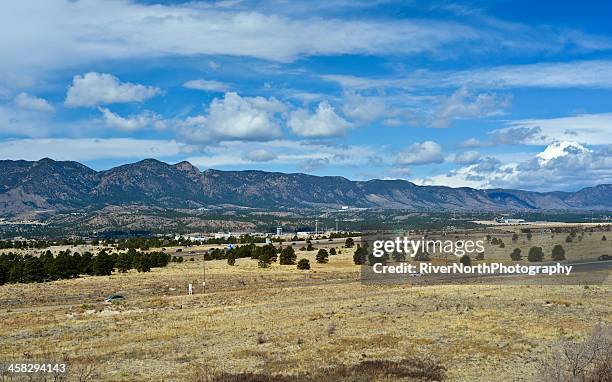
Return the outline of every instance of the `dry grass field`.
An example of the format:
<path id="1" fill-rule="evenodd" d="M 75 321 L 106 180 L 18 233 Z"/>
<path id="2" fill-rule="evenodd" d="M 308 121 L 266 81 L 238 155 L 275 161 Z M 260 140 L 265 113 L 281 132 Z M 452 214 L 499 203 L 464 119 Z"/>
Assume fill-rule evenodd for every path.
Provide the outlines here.
<path id="1" fill-rule="evenodd" d="M 612 320 L 612 288 L 609 284 L 597 286 L 534 286 L 475 285 L 412 286 L 406 285 L 365 286 L 359 282 L 359 267 L 352 263 L 352 250 L 345 249 L 326 264 L 316 264 L 315 253 L 298 251 L 298 258 L 309 258 L 313 269 L 305 271 L 275 263 L 268 269 L 257 268 L 257 261 L 240 258 L 233 267 L 220 260 L 206 262 L 207 286 L 203 294 L 201 260 L 172 263 L 166 268 L 155 268 L 149 273 L 134 272 L 35 284 L 8 284 L 0 287 L 0 360 L 69 360 L 72 379 L 87 370 L 96 376 L 89 380 L 122 381 L 128 380 L 203 381 L 221 373 L 253 372 L 279 376 L 313 373 L 321 369 L 355 365 L 364 361 L 383 360 L 400 361 L 408 359 L 435 360 L 445 368 L 446 381 L 532 381 L 539 361 L 549 353 L 552 345 L 560 337 L 582 338 L 598 323 L 610 324 Z M 109 304 L 103 302 L 104 297 L 116 291 L 126 296 L 125 302 Z M 186 285 L 194 283 L 194 296 L 187 296 Z M 388 377 L 379 380 L 414 380 Z"/>

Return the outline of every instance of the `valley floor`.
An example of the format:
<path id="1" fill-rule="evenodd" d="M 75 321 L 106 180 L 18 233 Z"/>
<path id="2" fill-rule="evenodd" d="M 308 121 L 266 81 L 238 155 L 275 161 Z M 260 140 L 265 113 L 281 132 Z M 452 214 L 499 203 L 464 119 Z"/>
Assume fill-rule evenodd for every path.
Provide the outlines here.
<path id="1" fill-rule="evenodd" d="M 0 361 L 68 360 L 73 373 L 90 370 L 99 376 L 94 380 L 203 380 L 202 375 L 250 371 L 271 374 L 292 374 L 341 365 L 352 365 L 364 360 L 398 360 L 413 357 L 435 359 L 447 368 L 447 379 L 453 381 L 533 381 L 537 364 L 559 337 L 584 337 L 597 323 L 612 323 L 612 288 L 610 284 L 598 286 L 536 286 L 474 285 L 421 286 L 399 285 L 371 286 L 360 284 L 357 266 L 352 264 L 352 251 L 345 251 L 325 264 L 315 264 L 314 252 L 298 254 L 311 260 L 311 271 L 299 271 L 293 266 L 272 265 L 271 269 L 258 269 L 254 260 L 240 258 L 232 268 L 223 261 L 206 261 L 207 291 L 202 293 L 202 261 L 171 263 L 168 267 L 141 274 L 134 272 L 103 277 L 92 277 L 38 284 L 15 284 L 0 286 Z M 126 295 L 125 302 L 110 304 L 102 302 L 105 296 L 116 292 Z M 187 296 L 186 288 L 189 282 L 194 284 L 194 296 Z"/>

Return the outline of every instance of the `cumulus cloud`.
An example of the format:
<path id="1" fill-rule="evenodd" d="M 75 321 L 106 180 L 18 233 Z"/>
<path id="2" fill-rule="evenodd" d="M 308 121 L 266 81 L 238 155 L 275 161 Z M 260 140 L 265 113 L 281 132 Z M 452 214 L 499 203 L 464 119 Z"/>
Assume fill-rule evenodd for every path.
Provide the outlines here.
<path id="1" fill-rule="evenodd" d="M 344 98 L 344 102 L 342 106 L 342 113 L 348 118 L 360 123 L 368 123 L 389 115 L 389 111 L 383 99 L 376 97 L 369 97 L 363 96 L 355 92 L 347 92 Z"/>
<path id="2" fill-rule="evenodd" d="M 483 93 L 473 94 L 467 88 L 462 87 L 446 98 L 434 113 L 430 121 L 429 126 L 438 128 L 447 127 L 451 124 L 453 120 L 487 117 L 502 114 L 504 110 L 510 106 L 511 100 L 511 96 L 501 96 L 494 93 Z"/>
<path id="3" fill-rule="evenodd" d="M 243 140 L 262 141 L 274 139 L 281 135 L 281 128 L 277 114 L 285 112 L 286 106 L 275 98 L 253 97 L 242 97 L 234 92 L 228 92 L 221 98 L 216 98 L 210 103 L 207 114 L 190 117 L 181 122 L 180 131 L 185 138 L 201 142 L 213 140 Z"/>
<path id="4" fill-rule="evenodd" d="M 523 139 L 525 143 L 530 144 L 538 145 L 551 143 L 555 141 L 565 141 L 569 140 L 591 145 L 604 144 L 612 144 L 612 135 L 610 132 L 612 128 L 612 113 L 600 113 L 598 114 L 580 114 L 571 116 L 545 119 L 527 119 L 511 121 L 507 123 L 511 128 L 532 129 L 538 129 L 539 134 L 532 135 Z"/>
<path id="5" fill-rule="evenodd" d="M 244 153 L 243 158 L 249 161 L 256 162 L 268 162 L 277 159 L 277 155 L 267 150 L 263 149 L 257 149 Z"/>
<path id="6" fill-rule="evenodd" d="M 206 91 L 219 92 L 224 92 L 230 89 L 227 84 L 213 80 L 209 80 L 197 79 L 195 80 L 191 80 L 184 83 L 183 86 L 187 88 Z"/>
<path id="7" fill-rule="evenodd" d="M 347 129 L 351 127 L 351 124 L 337 114 L 332 106 L 328 102 L 324 101 L 318 104 L 318 107 L 312 115 L 307 109 L 299 109 L 292 112 L 287 125 L 296 135 L 311 138 L 342 136 Z"/>
<path id="8" fill-rule="evenodd" d="M 161 116 L 149 111 L 142 112 L 141 114 L 135 115 L 131 115 L 127 117 L 122 117 L 106 108 L 99 107 L 100 112 L 102 113 L 104 122 L 108 127 L 126 131 L 133 131 L 149 127 L 152 127 L 156 129 L 163 129 L 166 127 L 166 123 Z"/>
<path id="9" fill-rule="evenodd" d="M 514 188 L 545 191 L 558 190 L 573 190 L 583 187 L 612 182 L 612 145 L 589 148 L 576 142 L 563 141 L 552 143 L 539 153 L 521 161 L 511 162 L 503 162 L 497 158 L 487 157 L 480 159 L 477 163 L 457 169 L 448 173 L 421 179 L 413 180 L 420 184 L 429 184 L 459 186 L 466 186 L 478 188 Z"/>
<path id="10" fill-rule="evenodd" d="M 468 148 L 485 147 L 491 147 L 501 145 L 515 145 L 533 141 L 542 141 L 546 139 L 541 135 L 542 129 L 538 126 L 523 126 L 517 125 L 517 127 L 511 127 L 493 130 L 487 133 L 489 139 L 485 140 L 479 140 L 475 138 L 471 138 L 464 141 L 459 145 L 462 147 Z"/>
<path id="11" fill-rule="evenodd" d="M 130 83 L 121 83 L 118 78 L 110 74 L 93 72 L 90 72 L 83 75 L 78 75 L 74 76 L 72 84 L 69 88 L 64 102 L 66 106 L 75 107 L 89 107 L 103 104 L 141 102 L 162 93 L 159 88 Z"/>
<path id="12" fill-rule="evenodd" d="M 32 96 L 24 92 L 20 92 L 14 99 L 14 103 L 17 107 L 34 111 L 43 112 L 54 112 L 54 108 L 47 100 L 38 97 Z"/>
<path id="13" fill-rule="evenodd" d="M 477 162 L 481 157 L 479 152 L 475 151 L 466 151 L 455 155 L 454 159 L 453 157 L 453 162 L 457 164 L 473 164 Z"/>
<path id="14" fill-rule="evenodd" d="M 420 165 L 443 162 L 444 158 L 442 152 L 442 148 L 438 143 L 431 141 L 423 141 L 425 142 L 411 144 L 407 149 L 399 153 L 396 159 L 396 165 Z"/>

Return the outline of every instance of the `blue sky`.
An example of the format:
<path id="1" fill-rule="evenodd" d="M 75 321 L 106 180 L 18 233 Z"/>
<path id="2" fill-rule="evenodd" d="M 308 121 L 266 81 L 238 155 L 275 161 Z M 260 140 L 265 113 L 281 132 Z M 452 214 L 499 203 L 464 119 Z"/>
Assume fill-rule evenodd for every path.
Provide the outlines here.
<path id="1" fill-rule="evenodd" d="M 0 159 L 39 159 L 76 160 L 98 170 L 151 157 L 172 163 L 187 160 L 203 169 L 250 169 L 344 176 L 350 179 L 406 179 L 416 183 L 484 188 L 505 187 L 539 190 L 571 190 L 612 181 L 612 26 L 609 21 L 612 7 L 608 2 L 534 2 L 522 1 L 416 2 L 330 0 L 325 2 L 268 1 L 172 2 L 112 0 L 62 1 L 9 0 L 0 4 Z"/>

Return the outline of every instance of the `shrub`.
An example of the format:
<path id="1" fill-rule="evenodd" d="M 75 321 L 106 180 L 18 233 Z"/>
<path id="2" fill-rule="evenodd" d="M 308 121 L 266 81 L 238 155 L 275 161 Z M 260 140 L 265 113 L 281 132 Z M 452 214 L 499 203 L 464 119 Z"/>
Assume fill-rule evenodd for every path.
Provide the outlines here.
<path id="1" fill-rule="evenodd" d="M 300 259 L 298 263 L 297 264 L 297 269 L 304 270 L 309 270 L 310 268 L 310 264 L 308 259 Z"/>
<path id="2" fill-rule="evenodd" d="M 563 245 L 558 244 L 556 245 L 555 245 L 552 251 L 552 259 L 556 261 L 566 260 L 565 259 L 565 251 L 562 246 Z"/>
<path id="3" fill-rule="evenodd" d="M 235 253 L 233 252 L 229 252 L 231 253 L 228 253 L 227 261 L 228 265 L 233 266 L 235 265 L 236 257 Z"/>
<path id="4" fill-rule="evenodd" d="M 581 342 L 576 342 L 568 340 L 558 342 L 551 356 L 542 361 L 539 367 L 539 380 L 543 382 L 606 382 L 612 380 L 610 371 L 612 368 L 612 328 L 608 327 L 597 326 L 588 338 Z"/>
<path id="5" fill-rule="evenodd" d="M 466 254 L 461 257 L 459 261 L 461 261 L 459 262 L 465 266 L 470 266 L 471 264 L 471 260 L 469 256 L 469 255 Z"/>
<path id="6" fill-rule="evenodd" d="M 356 265 L 360 265 L 364 264 L 364 256 L 362 247 L 359 245 L 357 245 L 357 247 L 355 251 L 353 256 L 353 260 Z"/>
<path id="7" fill-rule="evenodd" d="M 323 249 L 320 249 L 317 254 L 316 257 L 316 261 L 319 263 L 327 263 L 328 261 L 329 254 L 328 254 L 327 250 Z"/>
<path id="8" fill-rule="evenodd" d="M 315 249 L 313 245 L 310 243 L 309 242 L 306 248 L 306 251 L 313 251 Z"/>
<path id="9" fill-rule="evenodd" d="M 279 263 L 282 265 L 294 265 L 296 261 L 297 257 L 294 250 L 292 246 L 288 246 L 284 248 L 283 248 L 280 255 L 279 259 Z"/>
<path id="10" fill-rule="evenodd" d="M 337 253 L 335 249 L 336 248 L 331 248 L 329 252 L 329 256 L 333 256 L 337 255 Z"/>
<path id="11" fill-rule="evenodd" d="M 528 261 L 533 262 L 539 262 L 543 261 L 544 255 L 543 251 L 541 247 L 535 247 L 535 246 L 530 248 L 528 255 Z"/>
<path id="12" fill-rule="evenodd" d="M 521 261 L 522 259 L 521 249 L 516 247 L 510 255 L 511 259 L 514 261 Z"/>
<path id="13" fill-rule="evenodd" d="M 354 240 L 350 237 L 348 237 L 345 241 L 345 246 L 346 248 L 350 248 L 354 246 Z"/>

